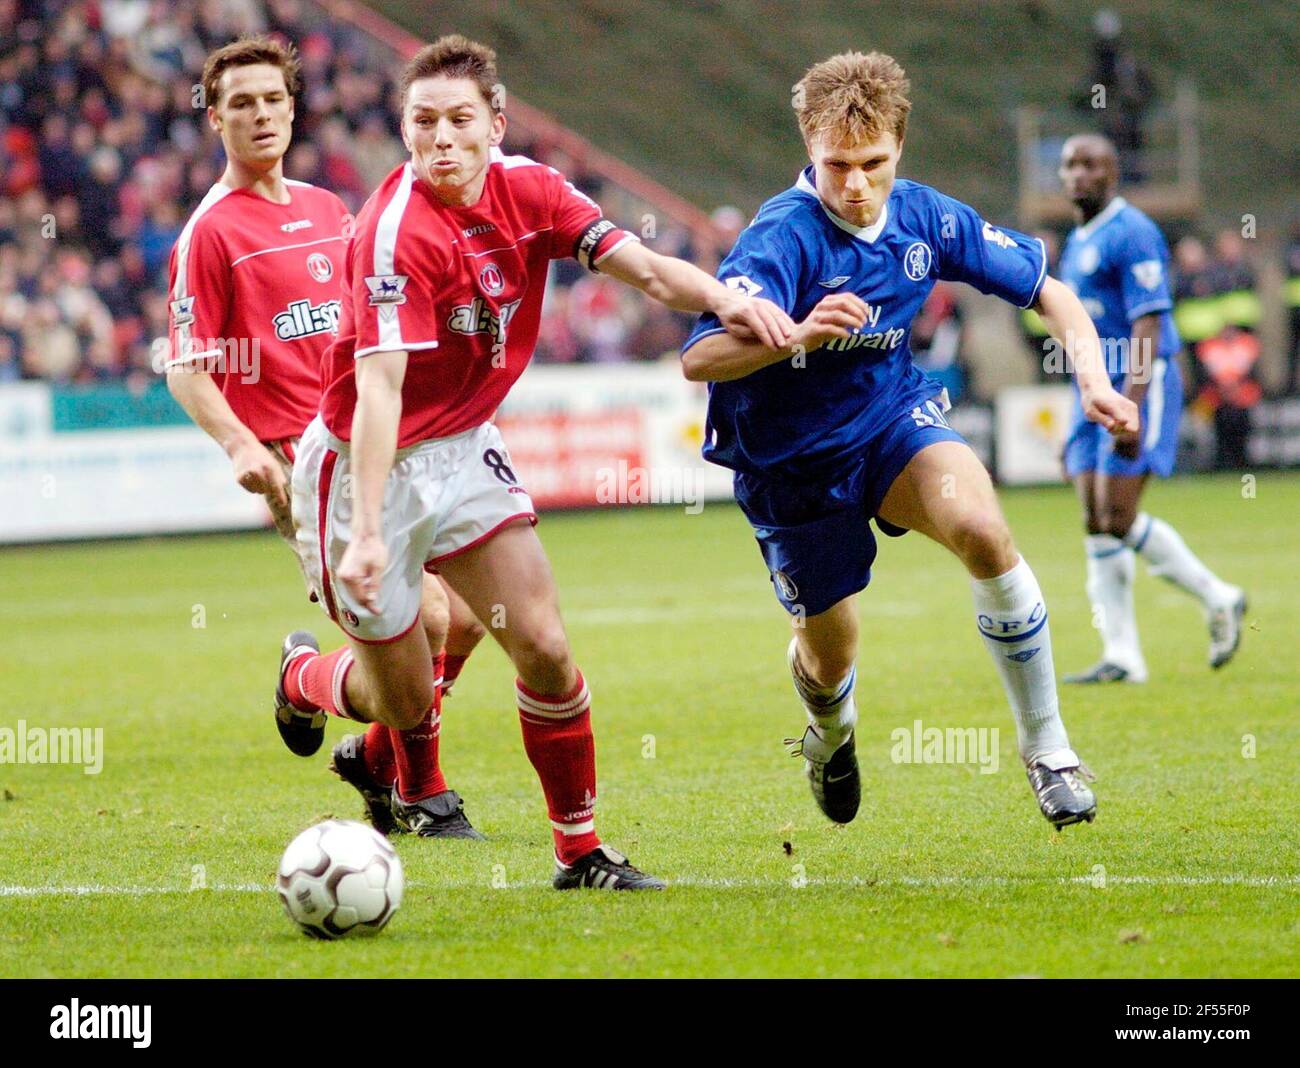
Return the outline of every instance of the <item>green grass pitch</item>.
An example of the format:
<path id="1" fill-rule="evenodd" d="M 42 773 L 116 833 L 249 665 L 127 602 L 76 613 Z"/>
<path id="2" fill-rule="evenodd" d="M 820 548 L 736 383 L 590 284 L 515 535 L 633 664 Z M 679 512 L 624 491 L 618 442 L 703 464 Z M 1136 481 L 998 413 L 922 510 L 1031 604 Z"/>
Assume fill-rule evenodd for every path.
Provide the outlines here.
<path id="1" fill-rule="evenodd" d="M 339 636 L 302 594 L 294 565 L 274 536 L 257 534 L 6 550 L 0 553 L 0 726 L 102 726 L 106 757 L 98 776 L 75 766 L 0 765 L 0 976 L 457 976 L 461 975 L 1274 976 L 1293 974 L 1300 955 L 1300 834 L 1297 830 L 1297 537 L 1300 479 L 1264 472 L 1250 497 L 1236 476 L 1179 480 L 1152 488 L 1147 507 L 1172 522 L 1214 569 L 1247 588 L 1253 606 L 1239 657 L 1219 674 L 1205 666 L 1206 634 L 1196 605 L 1140 568 L 1136 597 L 1152 679 L 1145 687 L 1062 691 L 1071 740 L 1098 774 L 1099 819 L 1056 835 L 1038 813 L 1015 753 L 1014 728 L 973 623 L 967 579 L 957 562 L 918 535 L 883 542 L 872 586 L 860 601 L 863 624 L 858 695 L 865 802 L 856 823 L 839 830 L 822 819 L 781 739 L 802 725 L 783 662 L 788 630 L 742 516 L 731 505 L 547 516 L 539 529 L 556 567 L 570 638 L 593 689 L 600 778 L 599 825 L 606 839 L 673 884 L 663 895 L 551 891 L 549 830 L 535 777 L 522 752 L 507 660 L 488 642 L 471 661 L 444 713 L 444 767 L 488 843 L 397 840 L 408 878 L 405 905 L 379 937 L 313 944 L 290 926 L 269 886 L 281 851 L 297 831 L 328 815 L 359 816 L 357 796 L 325 771 L 328 749 L 309 761 L 291 757 L 276 737 L 269 706 L 280 637 L 293 626 L 313 626 L 329 649 Z M 1049 600 L 1058 675 L 1094 659 L 1076 505 L 1065 488 L 1004 492 L 1004 508 Z M 926 726 L 1000 728 L 999 771 L 982 775 L 974 764 L 894 764 L 889 733 L 920 718 Z M 332 723 L 327 746 L 348 729 Z"/>

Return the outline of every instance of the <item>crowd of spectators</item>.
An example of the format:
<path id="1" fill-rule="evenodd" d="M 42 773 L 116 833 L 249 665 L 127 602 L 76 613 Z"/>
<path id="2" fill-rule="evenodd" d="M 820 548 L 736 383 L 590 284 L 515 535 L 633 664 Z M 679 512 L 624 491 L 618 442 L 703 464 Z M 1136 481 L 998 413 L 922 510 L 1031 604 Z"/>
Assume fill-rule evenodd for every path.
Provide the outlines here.
<path id="1" fill-rule="evenodd" d="M 298 44 L 305 88 L 297 104 L 293 144 L 285 163 L 286 176 L 329 187 L 355 211 L 384 176 L 406 156 L 399 135 L 393 72 L 375 63 L 352 27 L 319 20 L 300 0 L 203 0 L 195 4 L 159 0 L 0 0 L 0 383 L 30 377 L 61 383 L 152 380 L 152 343 L 167 332 L 167 258 L 186 220 L 224 168 L 220 141 L 207 127 L 199 76 L 207 52 L 246 32 L 274 32 Z M 653 358 L 681 343 L 690 320 L 627 294 L 624 287 L 558 262 L 551 280 L 538 358 L 558 362 Z M 508 140 L 506 147 L 555 165 L 597 200 L 607 192 L 596 178 L 547 145 Z M 661 224 L 653 247 L 672 254 L 694 255 L 685 231 Z"/>
<path id="2" fill-rule="evenodd" d="M 1236 230 L 1226 229 L 1215 236 L 1212 255 L 1198 236 L 1190 235 L 1181 238 L 1174 247 L 1174 278 L 1175 319 L 1190 356 L 1192 403 L 1202 417 L 1214 422 L 1218 466 L 1239 469 L 1246 465 L 1251 410 L 1262 398 L 1263 392 L 1256 370 L 1261 350 L 1256 333 L 1259 317 L 1255 272 L 1247 258 L 1245 242 Z"/>
<path id="3" fill-rule="evenodd" d="M 1221 229 L 1210 243 L 1195 233 L 1182 236 L 1173 245 L 1170 277 L 1174 319 L 1185 351 L 1189 378 L 1187 385 L 1192 415 L 1214 425 L 1218 466 L 1233 468 L 1245 465 L 1251 411 L 1265 395 L 1257 370 L 1262 348 L 1257 333 L 1262 310 L 1257 292 L 1257 265 L 1251 261 L 1250 244 L 1237 229 Z M 1300 390 L 1300 228 L 1295 228 L 1286 255 L 1289 278 L 1284 295 L 1290 314 L 1290 345 L 1286 378 L 1279 393 L 1293 394 Z M 1037 316 L 1026 312 L 1022 319 L 1026 337 L 1037 359 L 1046 330 Z M 1038 231 L 1049 251 L 1049 263 L 1055 265 L 1060 243 L 1055 231 Z M 1053 381 L 1049 367 L 1038 360 L 1039 380 Z"/>
<path id="4" fill-rule="evenodd" d="M 1210 244 L 1196 234 L 1183 235 L 1173 246 L 1170 279 L 1175 321 L 1182 340 L 1194 356 L 1200 342 L 1234 331 L 1247 331 L 1253 334 L 1260 318 L 1260 306 L 1257 294 L 1257 267 L 1248 251 L 1248 243 L 1236 229 L 1224 229 L 1217 233 Z M 1043 229 L 1033 235 L 1042 239 L 1048 251 L 1049 268 L 1054 270 L 1060 250 L 1060 237 L 1055 231 Z M 1287 255 L 1289 275 L 1294 279 L 1300 278 L 1300 230 L 1299 226 L 1293 235 Z M 1026 332 L 1034 349 L 1039 351 L 1044 329 L 1036 317 L 1026 315 L 1025 321 Z M 1299 384 L 1295 379 L 1296 361 L 1294 352 L 1291 361 L 1291 378 L 1284 392 L 1294 392 Z M 1296 345 L 1300 347 L 1300 321 L 1293 316 L 1292 334 Z"/>
<path id="5" fill-rule="evenodd" d="M 0 0 L 0 383 L 29 378 L 60 382 L 153 381 L 153 343 L 167 332 L 167 259 L 182 226 L 225 166 L 219 140 L 208 128 L 198 79 L 206 53 L 244 32 L 273 32 L 297 43 L 305 81 L 285 174 L 331 188 L 355 211 L 384 176 L 404 158 L 392 66 L 375 61 L 356 31 L 295 0 Z M 1174 248 L 1179 326 L 1192 349 L 1198 398 L 1211 408 L 1248 406 L 1257 398 L 1254 276 L 1241 235 L 1225 230 L 1207 247 L 1198 237 L 1183 237 Z M 692 321 L 570 261 L 556 261 L 549 281 L 537 358 L 544 362 L 603 362 L 658 358 L 680 346 Z M 957 306 L 942 286 L 918 320 L 914 340 L 919 359 L 958 395 L 965 380 Z M 617 218 L 635 221 L 645 209 L 549 144 L 510 136 L 506 147 L 555 165 Z M 1300 389 L 1300 234 L 1298 230 L 1288 252 L 1292 345 L 1289 388 Z M 656 250 L 713 266 L 717 249 L 695 249 L 686 230 L 660 219 L 649 238 Z M 729 207 L 713 216 L 722 249 L 730 246 L 746 219 Z"/>

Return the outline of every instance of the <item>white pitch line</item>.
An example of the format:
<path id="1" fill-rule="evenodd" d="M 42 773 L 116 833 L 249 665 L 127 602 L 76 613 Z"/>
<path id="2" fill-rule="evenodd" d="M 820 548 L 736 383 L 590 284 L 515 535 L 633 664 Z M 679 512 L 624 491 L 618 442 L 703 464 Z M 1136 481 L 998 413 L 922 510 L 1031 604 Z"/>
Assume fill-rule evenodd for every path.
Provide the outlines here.
<path id="1" fill-rule="evenodd" d="M 1121 875 L 1058 877 L 939 876 L 933 877 L 892 877 L 877 879 L 854 877 L 829 879 L 812 877 L 801 883 L 803 887 L 833 887 L 946 889 L 971 889 L 1045 885 L 1066 886 L 1161 886 L 1165 887 L 1230 886 L 1273 888 L 1300 886 L 1300 876 L 1253 876 L 1245 873 L 1201 876 L 1177 876 Z M 221 883 L 198 889 L 161 886 L 118 886 L 101 884 L 28 886 L 0 884 L 0 897 L 119 896 L 180 895 L 206 893 L 271 893 L 276 888 L 271 884 L 245 883 Z M 795 888 L 791 879 L 735 879 L 683 876 L 669 879 L 670 885 L 711 889 L 772 889 Z M 490 880 L 459 880 L 450 882 L 408 881 L 407 888 L 454 889 L 490 888 Z M 549 880 L 515 881 L 497 889 L 530 889 L 549 886 Z"/>
<path id="2" fill-rule="evenodd" d="M 869 888 L 922 888 L 926 889 L 1004 887 L 1047 885 L 1104 885 L 1199 886 L 1204 885 L 1266 887 L 1300 886 L 1300 876 L 1255 876 L 1239 874 L 1209 876 L 1103 876 L 1045 877 L 951 876 L 917 877 L 900 876 L 875 879 L 867 877 L 826 878 L 808 877 L 805 886 L 844 886 Z M 719 879 L 687 876 L 669 880 L 671 885 L 691 886 L 706 888 L 772 888 L 791 883 L 785 879 Z"/>
<path id="3" fill-rule="evenodd" d="M 755 599 L 752 603 L 732 604 L 686 604 L 670 608 L 631 605 L 594 607 L 566 610 L 563 614 L 565 622 L 576 625 L 639 625 L 651 623 L 668 623 L 694 619 L 704 620 L 725 618 L 753 619 L 769 607 L 770 599 L 761 600 Z M 914 605 L 899 603 L 880 602 L 871 606 L 874 618 L 912 618 L 923 614 L 923 609 Z"/>
<path id="4" fill-rule="evenodd" d="M 188 888 L 160 886 L 119 886 L 99 884 L 26 886 L 0 884 L 0 897 L 91 896 L 136 896 L 199 893 L 204 891 L 229 893 L 238 892 L 269 892 L 274 890 L 273 884 L 217 884 L 205 888 L 192 890 Z"/>

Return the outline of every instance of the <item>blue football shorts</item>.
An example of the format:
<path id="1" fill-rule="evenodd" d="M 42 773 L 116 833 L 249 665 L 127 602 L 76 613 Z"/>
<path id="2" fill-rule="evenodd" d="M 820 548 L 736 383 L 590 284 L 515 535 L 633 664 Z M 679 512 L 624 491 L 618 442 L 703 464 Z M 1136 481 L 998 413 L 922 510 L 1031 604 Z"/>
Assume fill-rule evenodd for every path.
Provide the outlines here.
<path id="1" fill-rule="evenodd" d="M 1140 408 L 1142 445 L 1138 457 L 1130 461 L 1113 452 L 1113 440 L 1108 431 L 1084 418 L 1079 398 L 1076 391 L 1072 425 L 1065 451 L 1066 472 L 1072 479 L 1083 473 L 1097 472 L 1116 477 L 1152 474 L 1166 478 L 1173 472 L 1177 450 L 1179 425 L 1183 404 L 1183 386 L 1180 368 L 1176 358 L 1155 360 L 1151 381 Z"/>
<path id="2" fill-rule="evenodd" d="M 859 460 L 845 473 L 823 481 L 760 477 L 748 472 L 737 472 L 734 479 L 736 499 L 752 526 L 779 601 L 791 615 L 815 616 L 868 585 L 878 546 L 869 521 L 890 537 L 908 532 L 875 515 L 891 485 L 914 455 L 930 445 L 944 441 L 965 442 L 961 435 L 948 426 L 937 403 L 930 403 L 903 411 L 867 444 Z"/>

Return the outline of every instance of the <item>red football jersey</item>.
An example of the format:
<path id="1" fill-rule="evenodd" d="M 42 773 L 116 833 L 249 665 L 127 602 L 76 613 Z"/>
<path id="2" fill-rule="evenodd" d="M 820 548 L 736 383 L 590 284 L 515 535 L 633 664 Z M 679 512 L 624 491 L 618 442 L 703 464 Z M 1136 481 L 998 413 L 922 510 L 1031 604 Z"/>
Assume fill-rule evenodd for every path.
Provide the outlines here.
<path id="1" fill-rule="evenodd" d="M 506 156 L 493 148 L 481 199 L 471 207 L 446 206 L 405 163 L 389 175 L 362 208 L 345 258 L 343 304 L 337 339 L 326 356 L 321 414 L 328 429 L 341 440 L 350 440 L 356 400 L 355 360 L 378 351 L 408 351 L 397 447 L 460 433 L 489 420 L 531 359 L 537 338 L 549 260 L 573 256 L 590 269 L 634 236 L 604 220 L 598 206 L 553 169 L 522 156 Z"/>
<path id="2" fill-rule="evenodd" d="M 200 361 L 209 367 L 236 416 L 263 442 L 298 436 L 318 410 L 321 386 L 321 361 L 337 328 L 340 306 L 340 280 L 344 259 L 346 206 L 335 194 L 306 183 L 285 180 L 292 200 L 278 205 L 253 192 L 218 184 L 212 187 L 185 226 L 170 257 L 170 362 Z"/>

